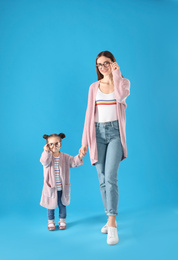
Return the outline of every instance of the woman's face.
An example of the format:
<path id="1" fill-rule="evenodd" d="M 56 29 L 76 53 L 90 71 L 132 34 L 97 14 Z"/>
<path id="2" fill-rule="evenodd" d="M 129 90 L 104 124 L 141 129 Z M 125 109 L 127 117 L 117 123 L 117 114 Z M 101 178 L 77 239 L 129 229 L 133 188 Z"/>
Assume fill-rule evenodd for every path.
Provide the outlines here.
<path id="1" fill-rule="evenodd" d="M 53 137 L 49 137 L 48 140 L 48 144 L 47 144 L 50 150 L 51 151 L 53 152 L 51 153 L 56 153 L 60 150 L 62 142 L 61 144 L 61 138 L 59 137 L 51 136 Z"/>
<path id="2" fill-rule="evenodd" d="M 112 69 L 111 64 L 112 63 L 111 59 L 104 56 L 102 56 L 97 59 L 97 64 L 96 64 L 100 73 L 104 76 L 108 75 L 112 73 Z"/>

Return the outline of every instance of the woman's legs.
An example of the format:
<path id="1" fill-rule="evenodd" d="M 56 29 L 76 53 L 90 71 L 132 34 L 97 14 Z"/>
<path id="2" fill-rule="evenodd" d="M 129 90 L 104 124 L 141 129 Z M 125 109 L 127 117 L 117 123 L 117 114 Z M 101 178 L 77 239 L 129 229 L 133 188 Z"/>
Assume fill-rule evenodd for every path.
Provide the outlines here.
<path id="1" fill-rule="evenodd" d="M 100 184 L 100 188 L 104 206 L 106 212 L 109 217 L 108 221 L 108 225 L 114 227 L 116 226 L 115 216 L 119 215 L 118 214 L 118 180 L 118 169 L 123 153 L 120 137 L 119 130 L 118 122 L 116 120 L 115 122 L 101 123 L 97 123 L 96 126 L 97 150 L 98 148 L 98 162 L 96 163 L 96 167 L 98 174 Z"/>
<path id="2" fill-rule="evenodd" d="M 106 151 L 107 145 L 103 143 L 97 142 L 97 146 L 99 151 L 98 156 L 98 161 L 95 166 L 96 166 L 97 174 L 98 172 L 98 177 L 100 185 L 100 190 L 104 207 L 105 209 L 106 214 L 107 212 L 107 208 L 106 197 L 106 193 L 105 176 L 105 163 Z"/>
<path id="3" fill-rule="evenodd" d="M 118 214 L 118 202 L 119 198 L 118 185 L 118 170 L 120 162 L 122 158 L 123 152 L 121 143 L 119 133 L 115 128 L 113 130 L 112 127 L 108 133 L 108 136 L 110 136 L 113 138 L 110 138 L 107 148 L 105 164 L 105 177 L 106 193 L 107 213 L 108 217 L 109 215 L 108 225 L 110 226 L 114 226 L 116 225 L 115 218 Z M 115 133 L 114 137 L 112 137 L 113 132 L 114 133 Z"/>

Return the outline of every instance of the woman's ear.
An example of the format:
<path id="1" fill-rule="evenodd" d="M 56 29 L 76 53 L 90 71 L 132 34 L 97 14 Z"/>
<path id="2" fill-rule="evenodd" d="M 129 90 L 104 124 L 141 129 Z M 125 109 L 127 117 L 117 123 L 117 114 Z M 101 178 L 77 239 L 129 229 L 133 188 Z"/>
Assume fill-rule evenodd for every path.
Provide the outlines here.
<path id="1" fill-rule="evenodd" d="M 66 137 L 64 133 L 60 133 L 59 136 L 61 139 L 65 138 Z"/>

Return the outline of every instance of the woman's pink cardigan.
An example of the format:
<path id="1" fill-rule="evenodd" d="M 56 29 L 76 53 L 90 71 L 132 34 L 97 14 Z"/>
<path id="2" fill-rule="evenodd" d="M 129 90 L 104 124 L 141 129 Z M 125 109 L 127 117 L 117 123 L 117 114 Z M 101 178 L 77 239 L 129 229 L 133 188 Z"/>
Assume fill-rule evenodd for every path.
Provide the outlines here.
<path id="1" fill-rule="evenodd" d="M 100 82 L 98 81 L 92 84 L 89 89 L 88 100 L 88 104 L 86 112 L 85 121 L 84 125 L 82 141 L 82 145 L 87 146 L 89 147 L 90 157 L 91 163 L 94 164 L 96 163 L 98 159 L 97 148 L 96 140 L 95 123 L 95 100 L 97 92 Z M 128 96 L 129 96 L 130 92 L 130 81 L 127 79 L 122 77 L 119 69 L 113 71 L 114 90 L 117 103 L 117 116 L 119 124 L 120 133 L 122 146 L 123 146 L 123 152 L 124 152 L 122 160 L 127 157 L 126 136 L 125 128 L 126 122 L 125 110 L 127 106 L 125 101 Z"/>
<path id="2" fill-rule="evenodd" d="M 44 151 L 43 152 L 41 156 L 40 161 L 42 163 L 44 171 L 44 182 L 41 200 L 40 205 L 48 209 L 55 209 L 57 206 L 57 192 L 55 176 L 54 169 L 54 158 L 52 154 L 52 152 L 48 152 Z M 73 157 L 67 154 L 60 152 L 60 174 L 62 182 L 62 186 L 63 190 L 61 199 L 62 203 L 66 206 L 69 205 L 70 201 L 70 168 L 74 168 L 79 166 L 83 164 L 83 160 L 81 161 L 78 156 Z"/>

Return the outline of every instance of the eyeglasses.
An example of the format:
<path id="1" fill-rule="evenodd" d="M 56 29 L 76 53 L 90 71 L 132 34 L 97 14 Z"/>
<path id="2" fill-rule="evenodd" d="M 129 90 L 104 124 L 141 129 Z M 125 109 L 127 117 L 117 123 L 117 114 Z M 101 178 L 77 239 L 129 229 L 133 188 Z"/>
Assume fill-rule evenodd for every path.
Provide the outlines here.
<path id="1" fill-rule="evenodd" d="M 99 68 L 97 69 L 102 69 L 103 66 L 106 68 L 110 66 L 111 62 L 107 61 L 106 60 L 103 64 L 99 63 L 95 66 Z"/>
<path id="2" fill-rule="evenodd" d="M 56 147 L 60 146 L 62 142 L 58 142 L 54 143 L 50 143 L 46 145 L 51 149 L 55 146 Z"/>

